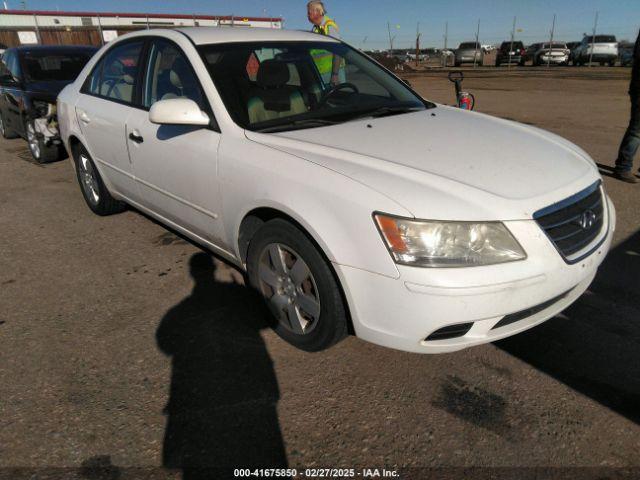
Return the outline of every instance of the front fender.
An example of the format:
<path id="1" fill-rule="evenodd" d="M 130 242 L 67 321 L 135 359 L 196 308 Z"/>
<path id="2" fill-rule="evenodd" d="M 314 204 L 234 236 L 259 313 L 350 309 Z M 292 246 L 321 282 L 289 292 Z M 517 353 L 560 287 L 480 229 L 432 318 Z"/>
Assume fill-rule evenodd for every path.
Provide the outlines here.
<path id="1" fill-rule="evenodd" d="M 267 207 L 280 211 L 297 221 L 317 243 L 331 262 L 372 272 L 394 278 L 400 277 L 398 271 L 373 221 L 372 213 L 377 210 L 401 216 L 412 216 L 409 212 L 392 200 L 362 184 L 336 172 L 298 157 L 238 136 L 223 136 L 219 152 L 220 166 L 219 174 L 223 203 L 223 218 L 228 245 L 232 245 L 237 258 L 241 258 L 238 242 L 240 225 L 247 214 L 255 209 Z"/>

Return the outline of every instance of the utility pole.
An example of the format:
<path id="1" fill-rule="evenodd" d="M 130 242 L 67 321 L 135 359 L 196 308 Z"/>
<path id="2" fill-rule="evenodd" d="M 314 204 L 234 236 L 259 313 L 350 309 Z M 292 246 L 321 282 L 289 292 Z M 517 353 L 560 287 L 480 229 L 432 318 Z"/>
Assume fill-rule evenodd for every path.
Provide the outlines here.
<path id="1" fill-rule="evenodd" d="M 555 27 L 556 19 L 556 15 L 555 13 L 553 19 L 552 28 L 550 34 L 549 50 L 547 54 L 547 68 L 551 67 L 550 66 L 550 60 L 553 50 L 553 42 Z"/>
<path id="2" fill-rule="evenodd" d="M 511 61 L 512 57 L 511 53 L 513 52 L 513 48 L 515 32 L 516 28 L 516 16 L 514 16 L 513 23 L 513 25 L 511 35 L 511 40 L 509 53 L 508 66 L 509 70 L 511 67 Z"/>
<path id="3" fill-rule="evenodd" d="M 37 17 L 34 13 L 33 17 L 35 25 L 36 33 L 38 44 L 42 45 L 42 41 Z"/>
<path id="4" fill-rule="evenodd" d="M 596 11 L 594 25 L 593 29 L 591 42 L 590 47 L 589 63 L 589 67 L 591 67 L 592 62 L 595 39 L 597 29 L 598 19 L 599 12 Z"/>
<path id="5" fill-rule="evenodd" d="M 448 33 L 448 22 L 446 22 L 445 25 L 444 41 L 443 56 L 443 66 L 446 67 L 448 62 L 448 55 L 446 55 L 447 51 Z"/>
<path id="6" fill-rule="evenodd" d="M 418 21 L 417 28 L 416 47 L 416 66 L 417 68 L 419 64 L 420 54 L 420 39 L 421 35 L 420 30 L 420 24 Z"/>
<path id="7" fill-rule="evenodd" d="M 100 37 L 100 41 L 101 45 L 104 45 L 104 37 L 102 28 L 101 23 L 100 15 L 97 16 L 98 26 L 98 32 Z"/>
<path id="8" fill-rule="evenodd" d="M 393 40 L 391 36 L 390 23 L 391 22 L 387 22 L 388 32 L 389 40 L 390 44 L 390 48 L 389 55 L 392 55 L 393 53 Z"/>
<path id="9" fill-rule="evenodd" d="M 474 55 L 474 68 L 476 67 L 477 63 L 477 57 L 479 42 L 480 21 L 480 19 L 479 18 L 478 22 L 476 36 L 475 48 Z"/>

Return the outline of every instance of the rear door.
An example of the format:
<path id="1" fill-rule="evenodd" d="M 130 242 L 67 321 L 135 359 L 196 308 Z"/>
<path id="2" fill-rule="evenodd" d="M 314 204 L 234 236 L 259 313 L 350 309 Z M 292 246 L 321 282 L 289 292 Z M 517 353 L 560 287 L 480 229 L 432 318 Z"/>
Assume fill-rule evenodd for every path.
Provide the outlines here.
<path id="1" fill-rule="evenodd" d="M 142 89 L 142 109 L 133 111 L 127 118 L 127 136 L 128 148 L 135 175 L 143 198 L 143 204 L 169 221 L 212 243 L 224 248 L 222 223 L 219 219 L 220 205 L 218 178 L 218 148 L 221 136 L 216 126 L 206 127 L 178 125 L 158 125 L 150 122 L 148 111 L 155 102 L 175 98 L 187 98 L 193 100 L 213 119 L 213 114 L 197 76 L 186 55 L 179 46 L 167 39 L 157 38 L 150 41 Z"/>
<path id="2" fill-rule="evenodd" d="M 135 40 L 117 44 L 104 54 L 87 79 L 81 90 L 76 107 L 76 113 L 81 130 L 88 144 L 87 147 L 103 177 L 111 189 L 135 202 L 140 200 L 139 190 L 133 176 L 126 138 L 126 120 L 135 108 L 135 95 L 138 82 L 140 60 L 143 52 L 144 40 Z"/>

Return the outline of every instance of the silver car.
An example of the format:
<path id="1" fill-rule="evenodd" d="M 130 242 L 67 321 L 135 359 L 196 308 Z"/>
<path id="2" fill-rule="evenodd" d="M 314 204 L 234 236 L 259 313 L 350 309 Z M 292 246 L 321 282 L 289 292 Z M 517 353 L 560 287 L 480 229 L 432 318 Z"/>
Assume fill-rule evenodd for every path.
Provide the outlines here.
<path id="1" fill-rule="evenodd" d="M 484 55 L 481 46 L 478 42 L 462 42 L 459 46 L 455 53 L 455 66 L 459 66 L 464 63 L 476 63 L 482 66 Z"/>

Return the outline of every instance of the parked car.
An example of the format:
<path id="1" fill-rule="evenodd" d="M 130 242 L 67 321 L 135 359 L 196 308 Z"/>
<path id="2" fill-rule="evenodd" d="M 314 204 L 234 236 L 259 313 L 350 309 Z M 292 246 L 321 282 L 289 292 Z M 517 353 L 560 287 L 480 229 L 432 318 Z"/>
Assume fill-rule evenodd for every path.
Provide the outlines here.
<path id="1" fill-rule="evenodd" d="M 574 61 L 575 55 L 577 48 L 581 43 L 582 42 L 567 42 L 567 47 L 569 50 L 569 61 L 572 62 Z"/>
<path id="2" fill-rule="evenodd" d="M 620 45 L 619 48 L 620 64 L 624 67 L 632 66 L 634 61 L 634 44 L 625 44 L 624 46 Z"/>
<path id="3" fill-rule="evenodd" d="M 580 44 L 576 49 L 573 61 L 573 65 L 586 65 L 591 61 L 603 65 L 607 64 L 610 66 L 614 66 L 618 58 L 618 43 L 615 36 L 611 35 L 598 35 L 594 36 L 585 36 Z"/>
<path id="4" fill-rule="evenodd" d="M 329 347 L 353 330 L 358 337 L 385 346 L 421 353 L 447 352 L 507 337 L 539 324 L 566 308 L 586 290 L 609 249 L 615 225 L 615 210 L 604 190 L 597 166 L 585 151 L 556 135 L 510 121 L 429 102 L 367 56 L 336 39 L 299 31 L 206 28 L 156 29 L 127 34 L 109 43 L 92 59 L 75 82 L 64 89 L 58 97 L 61 134 L 76 169 L 80 189 L 89 208 L 99 216 L 121 212 L 128 203 L 247 271 L 249 284 L 264 297 L 273 314 L 275 331 L 288 342 L 310 352 Z M 332 64 L 333 54 L 341 59 L 343 84 L 324 83 L 318 65 Z"/>
<path id="5" fill-rule="evenodd" d="M 497 67 L 503 64 L 520 65 L 520 66 L 524 65 L 525 59 L 525 51 L 523 43 L 520 41 L 513 41 L 513 45 L 511 41 L 507 41 L 502 43 L 497 52 L 495 66 Z"/>
<path id="6" fill-rule="evenodd" d="M 484 55 L 482 49 L 479 43 L 475 42 L 462 42 L 459 46 L 455 53 L 455 66 L 459 66 L 464 63 L 475 63 L 482 66 Z"/>
<path id="7" fill-rule="evenodd" d="M 565 43 L 559 42 L 553 42 L 551 45 L 548 41 L 547 43 L 538 43 L 531 46 L 527 53 L 527 58 L 531 60 L 534 66 L 539 65 L 545 65 L 549 64 L 556 65 L 568 65 L 570 52 Z"/>
<path id="8" fill-rule="evenodd" d="M 34 159 L 40 163 L 56 160 L 64 154 L 58 132 L 56 112 L 56 97 L 61 89 L 74 80 L 98 48 L 93 47 L 71 46 L 24 46 L 6 49 L 0 62 L 0 132 L 4 138 L 24 137 L 27 141 L 29 149 Z"/>

